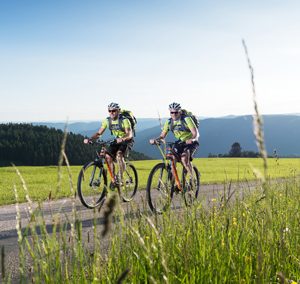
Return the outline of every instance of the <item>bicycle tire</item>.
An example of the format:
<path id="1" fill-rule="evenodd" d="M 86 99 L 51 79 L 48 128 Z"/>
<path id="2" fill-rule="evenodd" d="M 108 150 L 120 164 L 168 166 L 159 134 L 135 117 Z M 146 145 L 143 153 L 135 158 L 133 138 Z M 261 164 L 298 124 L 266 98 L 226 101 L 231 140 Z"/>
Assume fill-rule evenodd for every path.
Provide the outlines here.
<path id="1" fill-rule="evenodd" d="M 164 163 L 160 163 L 155 165 L 151 171 L 148 178 L 146 191 L 147 195 L 147 199 L 150 209 L 155 213 L 161 214 L 167 210 L 170 206 L 173 195 L 174 189 L 174 180 L 172 179 L 172 175 L 170 170 Z M 154 183 L 158 181 L 156 188 L 154 187 Z M 159 174 L 157 178 L 156 176 L 157 172 Z"/>
<path id="2" fill-rule="evenodd" d="M 138 185 L 138 175 L 136 169 L 133 164 L 127 163 L 126 164 L 126 168 L 124 172 L 123 173 L 123 177 L 121 182 L 119 182 L 118 188 L 120 197 L 121 197 L 124 202 L 130 202 L 134 197 L 137 191 Z M 119 173 L 116 175 L 119 176 Z"/>
<path id="3" fill-rule="evenodd" d="M 106 172 L 103 167 L 94 161 L 93 161 L 84 165 L 81 170 L 78 177 L 77 186 L 77 190 L 79 198 L 82 204 L 86 207 L 92 209 L 100 205 L 106 195 L 107 189 L 107 177 Z M 84 177 L 89 177 L 89 180 L 88 180 Z"/>
<path id="4" fill-rule="evenodd" d="M 200 188 L 200 175 L 201 177 L 199 170 L 194 166 L 193 165 L 194 177 L 197 178 L 193 181 L 192 182 L 192 186 L 190 185 L 190 181 L 187 181 L 186 178 L 187 172 L 184 168 L 182 174 L 183 193 L 184 199 L 186 206 L 190 206 L 196 201 L 199 194 Z M 195 180 L 197 182 L 194 184 Z"/>

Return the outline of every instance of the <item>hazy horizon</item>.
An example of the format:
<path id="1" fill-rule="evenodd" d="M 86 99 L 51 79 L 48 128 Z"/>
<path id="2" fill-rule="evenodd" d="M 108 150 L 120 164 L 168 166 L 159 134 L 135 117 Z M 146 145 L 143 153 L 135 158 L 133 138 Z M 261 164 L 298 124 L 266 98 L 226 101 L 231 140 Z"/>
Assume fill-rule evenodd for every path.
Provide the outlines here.
<path id="1" fill-rule="evenodd" d="M 103 117 L 98 119 L 92 120 L 68 120 L 62 121 L 64 120 L 49 120 L 41 121 L 43 120 L 37 121 L 32 121 L 28 120 L 28 121 L 23 120 L 17 121 L 0 121 L 0 123 L 6 124 L 7 123 L 65 123 L 67 122 L 68 124 L 73 123 L 84 123 L 101 122 L 105 117 L 106 116 Z M 200 120 L 204 119 L 219 118 L 231 118 L 245 116 L 253 116 L 254 114 L 234 115 L 231 114 L 227 115 L 221 116 L 203 117 L 197 116 Z M 276 114 L 260 114 L 263 116 L 292 116 L 292 115 L 296 116 L 300 116 L 300 113 L 280 113 Z M 138 120 L 141 119 L 147 120 L 148 119 L 155 119 L 159 120 L 158 117 L 136 117 Z M 167 117 L 161 117 L 161 119 L 168 119 L 169 117 L 165 116 Z"/>

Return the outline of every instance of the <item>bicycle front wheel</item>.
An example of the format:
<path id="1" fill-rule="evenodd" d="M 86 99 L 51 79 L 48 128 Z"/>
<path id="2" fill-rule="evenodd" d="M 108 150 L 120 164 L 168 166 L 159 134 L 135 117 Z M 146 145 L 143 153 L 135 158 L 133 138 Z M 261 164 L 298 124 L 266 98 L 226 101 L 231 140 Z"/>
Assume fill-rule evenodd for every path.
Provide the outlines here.
<path id="1" fill-rule="evenodd" d="M 137 191 L 138 185 L 138 177 L 137 172 L 135 168 L 132 164 L 126 163 L 126 168 L 122 175 L 121 182 L 118 182 L 120 196 L 124 202 L 128 202 L 132 200 L 134 197 Z M 120 173 L 116 174 L 119 178 Z"/>
<path id="2" fill-rule="evenodd" d="M 79 174 L 78 178 L 77 187 L 78 195 L 83 205 L 88 208 L 94 208 L 100 205 L 106 194 L 107 186 L 107 178 L 106 173 L 103 167 L 98 165 L 95 161 L 88 163 L 84 165 Z"/>
<path id="3" fill-rule="evenodd" d="M 183 189 L 184 199 L 186 206 L 189 206 L 193 204 L 197 198 L 199 193 L 200 187 L 200 173 L 197 168 L 193 165 L 193 172 L 192 176 L 188 173 L 187 173 L 186 169 L 183 169 L 182 177 L 183 185 Z"/>
<path id="4" fill-rule="evenodd" d="M 146 191 L 148 203 L 150 208 L 153 212 L 161 214 L 169 208 L 174 188 L 174 182 L 172 178 L 171 170 L 163 163 L 158 163 L 151 171 L 148 179 Z"/>

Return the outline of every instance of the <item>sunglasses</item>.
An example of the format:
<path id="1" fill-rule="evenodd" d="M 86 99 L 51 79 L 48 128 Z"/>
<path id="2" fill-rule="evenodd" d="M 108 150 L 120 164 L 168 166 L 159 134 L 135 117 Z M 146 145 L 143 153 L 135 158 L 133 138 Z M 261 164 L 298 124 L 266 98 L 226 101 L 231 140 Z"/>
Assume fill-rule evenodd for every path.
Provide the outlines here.
<path id="1" fill-rule="evenodd" d="M 108 110 L 109 113 L 114 113 L 118 110 Z"/>
<path id="2" fill-rule="evenodd" d="M 178 114 L 180 112 L 176 111 L 174 112 L 170 112 L 170 114 Z"/>

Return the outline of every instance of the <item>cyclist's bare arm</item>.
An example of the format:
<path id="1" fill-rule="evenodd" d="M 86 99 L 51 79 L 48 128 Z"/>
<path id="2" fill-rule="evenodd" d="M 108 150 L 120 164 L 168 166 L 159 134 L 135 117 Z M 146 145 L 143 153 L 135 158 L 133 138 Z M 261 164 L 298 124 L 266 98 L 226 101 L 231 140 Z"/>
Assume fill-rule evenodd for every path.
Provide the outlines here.
<path id="1" fill-rule="evenodd" d="M 90 140 L 93 140 L 98 138 L 102 135 L 105 130 L 105 128 L 100 127 L 99 130 L 88 139 L 84 139 L 84 141 L 82 141 L 86 144 L 89 143 Z"/>
<path id="2" fill-rule="evenodd" d="M 118 143 L 124 142 L 132 139 L 133 137 L 133 132 L 131 128 L 125 128 L 125 136 L 121 138 L 117 138 L 116 141 Z"/>
<path id="3" fill-rule="evenodd" d="M 167 133 L 168 132 L 162 131 L 159 137 L 152 139 L 149 140 L 149 143 L 153 145 L 158 140 L 162 140 L 166 137 Z"/>
<path id="4" fill-rule="evenodd" d="M 193 127 L 191 129 L 190 127 L 191 134 L 192 132 L 192 137 L 185 142 L 188 144 L 192 144 L 193 142 L 198 140 L 199 136 L 199 132 L 197 128 Z"/>

